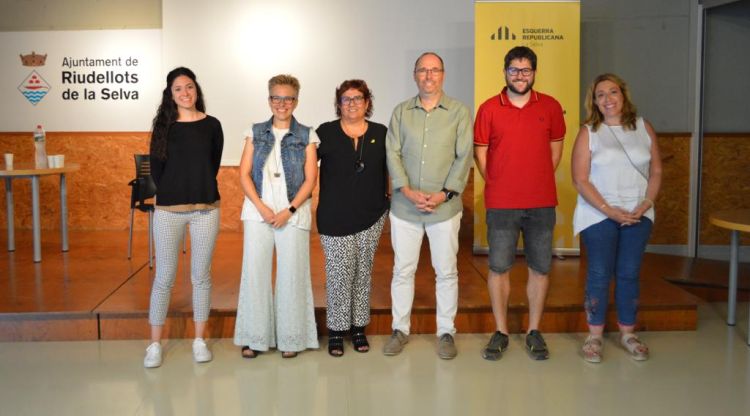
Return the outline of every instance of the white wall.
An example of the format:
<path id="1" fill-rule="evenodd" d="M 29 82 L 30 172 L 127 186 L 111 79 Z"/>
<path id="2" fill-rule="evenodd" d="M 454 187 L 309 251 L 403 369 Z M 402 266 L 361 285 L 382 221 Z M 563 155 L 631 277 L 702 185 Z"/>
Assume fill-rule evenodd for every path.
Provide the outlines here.
<path id="1" fill-rule="evenodd" d="M 335 117 L 333 102 L 336 86 L 346 79 L 361 78 L 368 82 L 375 96 L 373 120 L 387 125 L 393 106 L 417 92 L 412 77 L 413 64 L 419 53 L 430 50 L 439 53 L 445 61 L 446 71 L 445 92 L 470 106 L 473 101 L 473 81 L 474 6 L 472 1 L 428 0 L 330 0 L 320 1 L 298 0 L 224 0 L 218 8 L 217 3 L 198 0 L 163 0 L 163 65 L 165 72 L 176 66 L 187 66 L 194 70 L 204 91 L 208 112 L 222 121 L 225 137 L 224 164 L 238 164 L 242 143 L 242 132 L 252 123 L 271 117 L 267 102 L 267 79 L 279 73 L 292 73 L 301 81 L 300 102 L 295 114 L 300 122 L 316 126 Z"/>
<path id="2" fill-rule="evenodd" d="M 392 105 L 414 91 L 409 74 L 414 57 L 424 49 L 434 49 L 443 54 L 448 68 L 445 90 L 468 104 L 472 103 L 473 67 L 473 0 L 351 0 L 222 0 L 218 2 L 191 0 L 110 0 L 0 0 L 0 31 L 80 29 L 127 29 L 163 26 L 165 35 L 165 70 L 180 64 L 193 66 L 206 87 L 210 111 L 221 116 L 224 107 L 235 107 L 244 112 L 241 122 L 223 118 L 228 135 L 239 135 L 244 125 L 267 113 L 264 107 L 264 82 L 276 71 L 294 71 L 303 82 L 303 95 L 298 114 L 303 121 L 316 123 L 333 117 L 331 99 L 334 86 L 345 78 L 361 76 L 371 83 L 376 95 L 375 121 L 386 122 Z M 629 82 L 640 112 L 651 121 L 658 132 L 689 132 L 693 130 L 695 101 L 695 34 L 698 0 L 581 0 L 581 84 L 584 88 L 596 74 L 606 71 L 618 72 Z M 299 35 L 292 41 L 286 41 L 288 57 L 262 61 L 253 55 L 263 50 L 261 45 L 278 51 L 284 31 L 260 30 L 288 22 L 294 26 L 289 31 Z M 735 51 L 733 58 L 744 58 L 742 44 L 726 44 L 728 51 Z M 719 18 L 720 31 L 733 29 L 731 15 L 724 21 Z M 746 121 L 750 118 L 732 114 L 732 121 Z M 282 8 L 290 12 L 280 20 L 276 17 Z M 719 119 L 713 119 L 720 126 L 730 125 Z M 214 69 L 225 77 L 213 75 Z"/>

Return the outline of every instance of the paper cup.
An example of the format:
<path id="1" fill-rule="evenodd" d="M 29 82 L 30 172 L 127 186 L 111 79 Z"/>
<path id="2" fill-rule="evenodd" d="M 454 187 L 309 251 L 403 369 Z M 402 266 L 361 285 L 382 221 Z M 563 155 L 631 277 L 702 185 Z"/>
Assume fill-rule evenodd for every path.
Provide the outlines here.
<path id="1" fill-rule="evenodd" d="M 4 156 L 5 166 L 6 170 L 13 170 L 13 154 L 11 153 L 5 153 Z"/>
<path id="2" fill-rule="evenodd" d="M 58 168 L 63 168 L 64 166 L 64 155 L 55 155 L 55 167 Z"/>
<path id="3" fill-rule="evenodd" d="M 48 155 L 47 158 L 48 168 L 50 168 L 51 169 L 56 167 L 56 160 L 54 155 Z"/>

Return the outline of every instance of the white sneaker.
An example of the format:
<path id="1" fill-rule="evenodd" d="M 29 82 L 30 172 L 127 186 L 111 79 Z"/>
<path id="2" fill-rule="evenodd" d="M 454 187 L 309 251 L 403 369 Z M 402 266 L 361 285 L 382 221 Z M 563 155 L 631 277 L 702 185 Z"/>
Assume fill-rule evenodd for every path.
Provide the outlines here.
<path id="1" fill-rule="evenodd" d="M 212 360 L 212 353 L 209 351 L 205 342 L 202 338 L 195 338 L 192 347 L 193 351 L 194 361 L 199 363 L 208 362 Z"/>
<path id="2" fill-rule="evenodd" d="M 144 359 L 144 368 L 155 368 L 161 366 L 162 362 L 162 348 L 159 342 L 153 342 L 147 347 L 146 351 L 146 355 Z"/>

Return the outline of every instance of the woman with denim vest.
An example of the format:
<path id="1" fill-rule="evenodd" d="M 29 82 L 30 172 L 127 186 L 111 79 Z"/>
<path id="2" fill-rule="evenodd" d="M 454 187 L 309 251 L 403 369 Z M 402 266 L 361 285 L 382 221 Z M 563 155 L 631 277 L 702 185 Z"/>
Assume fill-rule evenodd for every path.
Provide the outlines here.
<path id="1" fill-rule="evenodd" d="M 615 299 L 619 332 L 619 343 L 634 360 L 643 361 L 649 358 L 649 348 L 634 333 L 639 295 L 639 276 L 642 259 L 652 228 L 654 217 L 654 201 L 658 194 L 661 182 L 661 162 L 655 132 L 649 123 L 638 116 L 625 81 L 613 74 L 602 74 L 597 77 L 587 91 L 586 100 L 587 118 L 579 132 L 573 149 L 572 162 L 573 180 L 579 194 L 573 220 L 575 233 L 580 235 L 588 255 L 585 300 L 589 333 L 582 347 L 583 360 L 596 363 L 602 361 L 603 333 L 606 322 L 611 279 L 615 280 Z"/>
<path id="2" fill-rule="evenodd" d="M 317 226 L 325 257 L 327 306 L 326 322 L 329 336 L 328 353 L 336 358 L 344 354 L 344 336 L 351 335 L 354 350 L 363 353 L 369 351 L 369 344 L 364 330 L 370 319 L 370 298 L 373 261 L 388 211 L 386 151 L 385 146 L 386 126 L 368 120 L 373 111 L 372 94 L 364 80 L 353 79 L 345 81 L 335 90 L 335 110 L 339 119 L 322 124 L 316 131 L 321 140 L 318 150 L 320 161 L 320 191 L 317 212 Z"/>
<path id="3" fill-rule="evenodd" d="M 268 121 L 254 124 L 246 133 L 245 144 L 239 168 L 240 180 L 245 196 L 241 216 L 244 228 L 243 261 L 234 340 L 235 345 L 242 346 L 241 353 L 244 358 L 255 358 L 259 352 L 277 348 L 284 358 L 291 358 L 307 348 L 318 348 L 318 343 L 311 284 L 309 253 L 309 235 L 312 219 L 310 198 L 317 179 L 317 159 L 316 148 L 319 140 L 314 130 L 297 122 L 293 115 L 297 103 L 300 86 L 298 80 L 290 75 L 276 75 L 268 81 L 269 94 L 268 103 L 273 115 Z M 272 276 L 274 247 L 276 251 L 276 279 L 275 296 L 272 290 Z"/>

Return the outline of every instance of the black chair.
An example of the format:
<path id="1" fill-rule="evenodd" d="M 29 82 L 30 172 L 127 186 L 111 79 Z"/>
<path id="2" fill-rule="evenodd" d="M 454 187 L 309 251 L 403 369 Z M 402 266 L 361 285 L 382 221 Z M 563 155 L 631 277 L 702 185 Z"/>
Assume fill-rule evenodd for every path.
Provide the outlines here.
<path id="1" fill-rule="evenodd" d="M 140 211 L 148 214 L 148 225 L 149 267 L 153 269 L 153 215 L 155 207 L 153 200 L 157 189 L 153 180 L 150 175 L 150 160 L 148 154 L 134 154 L 136 173 L 136 177 L 127 184 L 131 187 L 131 196 L 130 207 L 131 209 L 128 254 L 128 259 L 132 258 L 132 243 L 134 214 L 136 209 Z"/>

